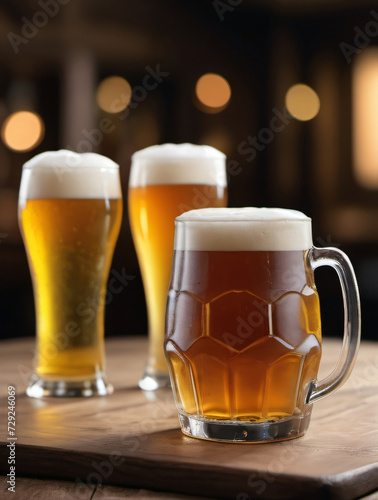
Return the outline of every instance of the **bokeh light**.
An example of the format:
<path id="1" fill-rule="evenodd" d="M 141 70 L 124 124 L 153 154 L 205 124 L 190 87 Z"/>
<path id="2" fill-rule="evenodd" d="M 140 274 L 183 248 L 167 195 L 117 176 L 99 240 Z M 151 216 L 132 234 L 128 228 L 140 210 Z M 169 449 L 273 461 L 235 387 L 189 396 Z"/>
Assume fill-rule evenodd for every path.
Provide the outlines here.
<path id="1" fill-rule="evenodd" d="M 227 80 L 219 74 L 211 73 L 207 73 L 200 77 L 196 83 L 195 92 L 198 100 L 201 105 L 200 109 L 209 113 L 216 113 L 222 111 L 227 105 L 231 97 L 231 88 Z"/>
<path id="2" fill-rule="evenodd" d="M 19 111 L 12 114 L 4 121 L 1 133 L 2 138 L 7 147 L 15 151 L 23 152 L 32 150 L 41 142 L 44 136 L 45 129 L 43 121 L 40 116 L 36 113 L 28 111 Z"/>
<path id="3" fill-rule="evenodd" d="M 286 108 L 293 117 L 301 121 L 307 121 L 313 119 L 318 114 L 320 107 L 320 100 L 316 92 L 310 87 L 304 84 L 296 84 L 289 88 L 286 94 L 285 100 Z"/>
<path id="4" fill-rule="evenodd" d="M 354 62 L 352 75 L 353 133 L 353 165 L 356 178 L 360 184 L 366 188 L 378 188 L 378 143 L 377 138 L 378 116 L 378 47 L 368 47 L 357 56 Z"/>
<path id="5" fill-rule="evenodd" d="M 119 76 L 110 76 L 101 81 L 98 87 L 96 98 L 98 106 L 104 111 L 110 113 L 118 113 L 124 110 L 129 105 L 132 94 L 132 90 L 130 85 L 127 80 Z"/>

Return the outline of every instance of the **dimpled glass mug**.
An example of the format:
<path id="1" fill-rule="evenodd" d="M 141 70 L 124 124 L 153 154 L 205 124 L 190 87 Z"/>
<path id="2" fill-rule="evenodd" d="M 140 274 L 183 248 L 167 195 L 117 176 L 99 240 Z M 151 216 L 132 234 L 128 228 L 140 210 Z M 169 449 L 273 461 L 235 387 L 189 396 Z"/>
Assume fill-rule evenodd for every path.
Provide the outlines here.
<path id="1" fill-rule="evenodd" d="M 189 211 L 176 218 L 175 243 L 171 281 L 168 296 L 165 349 L 182 431 L 190 436 L 211 440 L 235 442 L 268 442 L 294 438 L 303 435 L 309 426 L 312 403 L 331 393 L 347 379 L 353 367 L 360 339 L 360 309 L 358 288 L 352 266 L 347 256 L 337 248 L 317 248 L 312 245 L 311 220 L 299 211 L 269 208 L 215 208 Z M 321 354 L 321 330 L 319 300 L 314 281 L 314 269 L 323 265 L 333 266 L 339 277 L 343 296 L 345 316 L 344 341 L 337 366 L 327 378 L 318 383 L 317 375 Z"/>

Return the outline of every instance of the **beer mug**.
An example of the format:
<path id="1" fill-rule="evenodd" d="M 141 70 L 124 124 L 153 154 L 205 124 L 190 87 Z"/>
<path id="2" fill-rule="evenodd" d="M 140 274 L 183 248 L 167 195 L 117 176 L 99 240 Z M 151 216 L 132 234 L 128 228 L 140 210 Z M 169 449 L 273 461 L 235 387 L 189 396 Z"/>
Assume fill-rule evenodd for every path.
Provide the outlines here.
<path id="1" fill-rule="evenodd" d="M 144 373 L 139 383 L 140 387 L 145 390 L 152 390 L 169 385 L 168 369 L 164 353 L 164 339 L 166 302 L 172 263 L 175 217 L 186 211 L 196 208 L 227 206 L 225 155 L 212 147 L 187 144 L 164 144 L 149 147 L 134 154 L 132 158 L 128 197 L 130 224 L 142 276 L 147 306 L 148 322 L 149 350 L 147 362 Z"/>
<path id="2" fill-rule="evenodd" d="M 19 223 L 27 254 L 33 285 L 36 314 L 37 343 L 35 371 L 26 393 L 31 397 L 54 396 L 84 396 L 105 395 L 112 391 L 111 385 L 106 382 L 104 351 L 104 310 L 107 281 L 113 254 L 122 219 L 122 200 L 118 165 L 106 157 L 92 153 L 79 154 L 68 151 L 61 151 L 41 153 L 23 165 L 19 197 Z"/>
<path id="3" fill-rule="evenodd" d="M 354 363 L 360 339 L 360 309 L 358 289 L 352 266 L 347 256 L 337 248 L 316 248 L 312 246 L 311 220 L 299 211 L 269 208 L 218 209 L 192 210 L 176 218 L 175 244 L 172 273 L 168 298 L 165 349 L 182 431 L 189 436 L 211 440 L 237 442 L 266 442 L 290 439 L 303 435 L 308 428 L 313 403 L 334 391 L 348 378 Z M 314 281 L 314 269 L 323 265 L 333 266 L 339 276 L 344 300 L 345 316 L 344 340 L 341 355 L 334 371 L 325 379 L 318 383 L 317 375 L 321 354 L 321 330 L 319 300 Z"/>

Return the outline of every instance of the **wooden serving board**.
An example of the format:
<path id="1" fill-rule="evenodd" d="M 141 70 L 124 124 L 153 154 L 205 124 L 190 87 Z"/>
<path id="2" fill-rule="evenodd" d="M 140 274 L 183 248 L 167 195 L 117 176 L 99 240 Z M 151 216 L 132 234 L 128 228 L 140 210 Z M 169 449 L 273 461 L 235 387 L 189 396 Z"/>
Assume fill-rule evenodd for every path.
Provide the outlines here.
<path id="1" fill-rule="evenodd" d="M 94 485 L 118 485 L 237 500 L 260 499 L 307 499 L 320 498 L 353 499 L 378 490 L 378 343 L 362 343 L 356 366 L 351 378 L 339 391 L 315 405 L 309 430 L 304 437 L 286 442 L 266 444 L 231 444 L 202 441 L 184 436 L 180 430 L 175 406 L 169 389 L 147 394 L 137 388 L 137 382 L 143 370 L 146 353 L 146 339 L 139 338 L 107 339 L 107 375 L 115 388 L 114 394 L 108 397 L 83 399 L 30 399 L 25 394 L 25 388 L 31 369 L 34 340 L 28 339 L 0 342 L 1 363 L 0 412 L 1 431 L 0 442 L 0 473 L 9 473 L 6 422 L 8 384 L 16 387 L 16 475 L 69 480 L 76 484 L 72 498 L 89 499 Z M 325 340 L 320 376 L 328 374 L 336 363 L 340 346 L 337 340 Z"/>

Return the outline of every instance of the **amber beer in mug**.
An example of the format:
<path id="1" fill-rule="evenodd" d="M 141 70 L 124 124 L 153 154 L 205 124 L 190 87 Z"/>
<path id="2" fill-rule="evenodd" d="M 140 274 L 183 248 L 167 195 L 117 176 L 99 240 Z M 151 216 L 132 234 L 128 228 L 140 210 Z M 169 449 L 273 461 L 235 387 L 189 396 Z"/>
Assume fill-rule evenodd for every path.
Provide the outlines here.
<path id="1" fill-rule="evenodd" d="M 141 389 L 152 390 L 169 384 L 168 369 L 164 353 L 164 337 L 166 302 L 172 262 L 174 234 L 174 223 L 175 217 L 186 211 L 196 208 L 213 207 L 223 207 L 227 204 L 225 155 L 212 147 L 187 144 L 166 144 L 149 147 L 133 154 L 129 185 L 128 201 L 131 228 L 142 276 L 147 306 L 149 338 L 149 350 L 146 369 L 139 383 Z"/>
<path id="2" fill-rule="evenodd" d="M 360 338 L 360 315 L 358 290 L 351 264 L 344 253 L 334 248 L 316 248 L 312 246 L 311 220 L 302 213 L 292 210 L 259 208 L 219 209 L 192 210 L 176 218 L 175 248 L 167 309 L 166 353 L 182 431 L 190 436 L 219 441 L 263 442 L 294 438 L 303 435 L 309 424 L 313 402 L 330 393 L 348 378 L 354 362 Z M 314 280 L 314 268 L 325 264 L 335 268 L 340 278 L 345 304 L 345 336 L 342 355 L 334 372 L 325 381 L 317 382 L 317 375 L 321 354 L 321 329 L 319 299 Z"/>
<path id="3" fill-rule="evenodd" d="M 106 157 L 92 153 L 79 154 L 63 150 L 55 152 L 46 152 L 36 156 L 24 165 L 22 175 L 19 199 L 19 222 L 27 253 L 33 284 L 36 312 L 37 344 L 35 373 L 27 389 L 27 394 L 32 397 L 51 396 L 87 396 L 108 394 L 112 389 L 105 376 L 104 341 L 104 307 L 106 300 L 106 285 L 112 258 L 122 219 L 122 200 L 118 165 Z"/>

